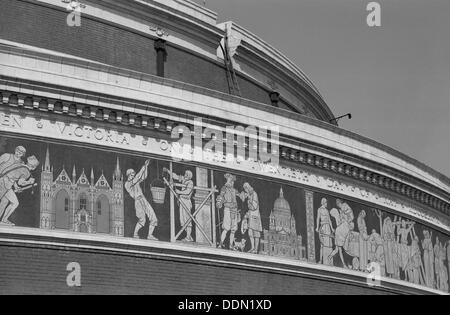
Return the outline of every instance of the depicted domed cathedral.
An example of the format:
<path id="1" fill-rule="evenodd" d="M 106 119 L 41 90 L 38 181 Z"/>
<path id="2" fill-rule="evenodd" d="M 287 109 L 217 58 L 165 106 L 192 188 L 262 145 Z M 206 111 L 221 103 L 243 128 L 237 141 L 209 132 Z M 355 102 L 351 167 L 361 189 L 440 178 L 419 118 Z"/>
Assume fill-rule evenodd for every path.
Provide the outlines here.
<path id="1" fill-rule="evenodd" d="M 64 167 L 55 181 L 53 175 L 53 168 L 50 163 L 50 155 L 47 148 L 45 163 L 42 168 L 41 177 L 41 191 L 40 222 L 41 228 L 50 229 L 60 229 L 88 233 L 101 233 L 119 236 L 123 236 L 124 230 L 123 176 L 122 176 L 118 159 L 114 173 L 111 187 L 103 173 L 95 182 L 94 172 L 92 168 L 89 181 L 83 168 L 81 175 L 77 178 L 76 166 L 73 165 L 72 178 L 70 178 Z"/>
<path id="2" fill-rule="evenodd" d="M 274 202 L 273 211 L 271 212 L 270 219 L 269 230 L 264 230 L 264 239 L 261 243 L 262 247 L 261 253 L 272 256 L 281 256 L 286 258 L 301 259 L 305 258 L 305 247 L 302 243 L 302 239 L 301 235 L 297 235 L 295 219 L 291 211 L 290 205 L 284 197 L 283 189 L 281 187 L 279 198 Z"/>

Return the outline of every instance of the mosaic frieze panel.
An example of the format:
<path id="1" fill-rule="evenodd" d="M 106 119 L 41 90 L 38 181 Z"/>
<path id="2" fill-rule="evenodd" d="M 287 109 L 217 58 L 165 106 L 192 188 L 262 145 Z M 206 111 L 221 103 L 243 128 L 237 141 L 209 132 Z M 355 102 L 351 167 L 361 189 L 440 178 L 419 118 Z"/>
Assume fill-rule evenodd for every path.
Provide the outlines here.
<path id="1" fill-rule="evenodd" d="M 0 225 L 32 227 L 50 230 L 60 230 L 168 242 L 177 242 L 219 248 L 225 251 L 234 251 L 346 268 L 364 272 L 372 261 L 380 264 L 382 276 L 407 281 L 448 292 L 448 281 L 450 248 L 448 236 L 404 218 L 347 200 L 300 187 L 232 171 L 221 171 L 201 166 L 145 157 L 141 154 L 124 154 L 108 151 L 2 136 L 0 140 Z"/>
<path id="2" fill-rule="evenodd" d="M 2 137 L 0 165 L 0 176 L 5 179 L 2 188 L 1 225 L 13 226 L 39 227 L 45 229 L 56 229 L 164 241 L 195 243 L 229 250 L 301 260 L 306 259 L 306 220 L 304 194 L 301 188 L 236 174 L 211 170 L 206 168 L 161 160 L 69 146 Z"/>

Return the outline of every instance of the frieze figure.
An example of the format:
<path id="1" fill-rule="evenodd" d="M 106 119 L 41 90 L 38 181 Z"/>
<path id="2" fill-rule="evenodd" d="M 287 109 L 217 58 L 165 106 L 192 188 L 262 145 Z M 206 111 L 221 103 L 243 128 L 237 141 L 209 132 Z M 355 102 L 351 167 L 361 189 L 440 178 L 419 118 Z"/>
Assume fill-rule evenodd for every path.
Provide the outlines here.
<path id="1" fill-rule="evenodd" d="M 400 273 L 401 269 L 401 255 L 400 244 L 395 240 L 397 240 L 396 236 L 400 227 L 397 223 L 401 220 L 399 217 L 395 216 L 394 219 L 391 224 L 391 232 L 394 234 L 392 235 L 394 242 L 393 240 L 392 247 L 392 253 L 394 272 L 392 276 L 395 279 L 401 279 Z"/>
<path id="2" fill-rule="evenodd" d="M 262 229 L 261 216 L 259 206 L 259 202 L 258 195 L 250 184 L 246 182 L 243 186 L 244 191 L 241 192 L 239 196 L 244 203 L 247 199 L 248 211 L 244 217 L 244 219 L 247 223 L 248 230 L 248 234 L 250 239 L 251 249 L 248 251 L 251 253 L 258 253 Z"/>
<path id="3" fill-rule="evenodd" d="M 27 158 L 27 164 L 20 163 L 21 152 L 17 152 L 22 150 L 16 148 L 16 154 L 19 153 L 19 155 L 8 159 L 4 159 L 2 165 L 10 164 L 3 168 L 3 171 L 0 175 L 0 210 L 1 224 L 13 226 L 16 225 L 8 220 L 9 218 L 17 208 L 19 206 L 19 202 L 16 193 L 20 193 L 35 186 L 35 179 L 31 175 L 31 171 L 35 170 L 39 164 L 39 162 L 35 156 L 31 156 Z"/>
<path id="4" fill-rule="evenodd" d="M 333 250 L 333 237 L 334 229 L 332 225 L 329 210 L 327 209 L 328 203 L 327 198 L 321 198 L 321 206 L 318 210 L 317 214 L 316 227 L 316 231 L 319 235 L 320 245 L 320 256 L 319 263 L 327 265 L 331 265 L 330 261 L 328 258 Z"/>
<path id="5" fill-rule="evenodd" d="M 425 285 L 424 274 L 424 270 L 419 243 L 420 243 L 419 237 L 416 234 L 414 229 L 412 229 L 412 235 L 411 254 L 410 261 L 408 265 L 407 272 L 409 282 L 420 285 Z"/>
<path id="6" fill-rule="evenodd" d="M 384 245 L 383 240 L 380 234 L 374 229 L 373 228 L 370 236 L 368 241 L 369 245 L 369 258 L 370 262 L 374 262 L 378 264 L 380 268 L 381 277 L 386 275 L 386 270 L 385 266 L 386 266 L 385 260 L 384 249 Z"/>
<path id="7" fill-rule="evenodd" d="M 223 208 L 223 217 L 222 228 L 223 230 L 221 234 L 220 244 L 219 246 L 224 249 L 224 242 L 229 232 L 230 233 L 229 242 L 229 248 L 234 250 L 235 233 L 238 228 L 238 224 L 240 221 L 239 217 L 239 213 L 237 201 L 237 197 L 240 193 L 234 188 L 234 184 L 237 178 L 233 175 L 228 173 L 224 175 L 226 182 L 222 188 L 219 195 L 216 200 L 216 205 L 219 209 Z"/>
<path id="8" fill-rule="evenodd" d="M 331 231 L 335 231 L 335 235 L 331 235 L 331 239 L 326 237 L 330 233 L 320 233 L 320 222 L 325 222 L 323 229 L 328 230 L 327 225 L 327 202 L 326 198 L 322 198 L 316 221 L 316 230 L 319 234 L 319 239 L 321 243 L 321 251 L 319 262 L 323 264 L 334 265 L 333 257 L 339 253 L 339 256 L 343 267 L 345 268 L 367 272 L 367 267 L 371 261 L 379 264 L 381 271 L 385 276 L 388 271 L 391 278 L 395 273 L 395 266 L 397 263 L 397 256 L 395 242 L 395 228 L 390 217 L 385 218 L 386 229 L 383 228 L 382 212 L 373 209 L 380 220 L 380 228 L 381 234 L 374 229 L 368 235 L 368 230 L 366 222 L 367 214 L 366 210 L 361 210 L 358 215 L 356 220 L 358 231 L 354 230 L 355 223 L 353 221 L 355 217 L 352 209 L 347 202 L 337 199 L 336 204 L 340 210 L 334 208 L 330 211 L 330 215 L 335 219 L 336 225 L 336 229 L 330 224 Z M 323 255 L 323 251 L 326 250 L 325 243 L 327 246 L 334 237 L 334 250 L 327 255 L 328 259 Z M 344 252 L 352 258 L 351 264 L 347 264 L 344 258 Z"/>
<path id="9" fill-rule="evenodd" d="M 424 229 L 423 234 L 424 238 L 422 241 L 423 255 L 425 274 L 425 280 L 426 286 L 431 287 L 429 288 L 434 288 L 435 281 L 434 264 L 434 248 L 432 240 L 432 232 Z"/>
<path id="10" fill-rule="evenodd" d="M 397 248 L 395 232 L 396 227 L 395 222 L 396 218 L 394 218 L 394 223 L 389 216 L 384 219 L 382 229 L 382 233 L 383 242 L 386 267 L 386 274 L 390 277 L 397 279 L 399 279 L 399 262 L 397 252 Z"/>
<path id="11" fill-rule="evenodd" d="M 26 153 L 26 149 L 22 146 L 19 146 L 15 148 L 15 153 L 13 154 L 9 153 L 5 153 L 0 156 L 0 175 L 4 173 L 9 169 L 14 167 L 15 165 L 19 165 L 24 164 L 22 157 L 24 157 Z"/>
<path id="12" fill-rule="evenodd" d="M 407 267 L 411 255 L 410 250 L 408 243 L 408 239 L 411 232 L 415 224 L 415 222 L 403 220 L 394 224 L 398 225 L 397 226 L 397 245 L 400 261 L 400 266 L 402 271 L 406 274 Z"/>
<path id="13" fill-rule="evenodd" d="M 448 275 L 447 270 L 444 263 L 445 259 L 445 247 L 440 241 L 438 237 L 436 237 L 436 243 L 434 247 L 435 264 L 436 282 L 437 289 L 444 291 L 448 291 Z"/>
<path id="14" fill-rule="evenodd" d="M 434 255 L 434 261 L 435 281 L 435 287 L 438 289 L 440 285 L 440 275 L 441 277 L 439 258 L 440 260 L 440 252 L 439 239 L 436 235 L 435 244 L 433 249 Z"/>
<path id="15" fill-rule="evenodd" d="M 447 253 L 447 257 L 448 271 L 447 276 L 448 274 L 449 280 L 450 278 L 450 239 L 447 243 L 446 249 Z"/>
<path id="16" fill-rule="evenodd" d="M 134 199 L 135 203 L 135 209 L 138 220 L 136 224 L 133 237 L 135 238 L 139 238 L 138 231 L 143 228 L 146 222 L 146 216 L 150 222 L 149 229 L 147 239 L 152 240 L 158 240 L 153 234 L 155 228 L 158 224 L 158 220 L 155 213 L 153 208 L 148 201 L 144 195 L 141 188 L 140 184 L 146 180 L 148 176 L 148 167 L 150 163 L 150 160 L 146 160 L 144 165 L 137 174 L 133 169 L 128 169 L 126 173 L 127 180 L 124 186 L 129 195 Z"/>
<path id="17" fill-rule="evenodd" d="M 446 255 L 445 245 L 441 243 L 441 249 L 440 262 L 441 268 L 440 266 L 441 274 L 441 285 L 440 289 L 443 291 L 448 292 L 449 288 L 449 282 L 448 284 L 449 278 L 449 274 L 445 265 Z"/>
<path id="18" fill-rule="evenodd" d="M 348 203 L 336 197 L 336 207 L 328 211 L 328 199 L 325 195 L 316 200 L 320 201 L 320 206 L 317 210 L 315 220 L 315 230 L 320 246 L 320 253 L 317 257 L 318 263 L 326 265 L 337 265 L 333 257 L 339 254 L 341 264 L 343 268 L 367 272 L 367 266 L 375 262 L 379 268 L 380 276 L 387 277 L 448 292 L 449 288 L 450 254 L 450 241 L 440 242 L 438 237 L 434 238 L 432 232 L 422 227 L 416 228 L 417 224 L 395 215 L 391 215 L 373 207 L 370 211 L 362 209 L 354 213 Z M 330 246 L 332 250 L 327 259 L 326 252 L 330 250 Z M 379 228 L 375 221 L 377 216 L 379 220 Z M 335 220 L 330 220 L 331 216 Z"/>
<path id="19" fill-rule="evenodd" d="M 163 168 L 163 172 L 165 172 L 171 175 L 173 179 L 181 183 L 182 187 L 181 189 L 175 189 L 175 191 L 179 196 L 179 204 L 180 202 L 179 211 L 180 211 L 179 215 L 181 227 L 187 224 L 186 231 L 186 237 L 182 240 L 188 242 L 193 242 L 192 233 L 192 221 L 188 213 L 186 212 L 187 210 L 192 212 L 193 207 L 191 198 L 194 191 L 193 173 L 189 170 L 186 170 L 184 175 L 178 175 L 172 172 L 172 174 L 167 168 Z"/>
<path id="20" fill-rule="evenodd" d="M 5 153 L 0 156 L 0 177 L 3 177 L 4 174 L 8 173 L 9 170 L 14 169 L 18 165 L 24 164 L 22 158 L 26 153 L 26 149 L 22 146 L 17 146 L 14 154 L 9 153 Z M 4 203 L 8 202 L 12 204 L 17 203 L 16 200 L 15 195 L 13 191 L 9 192 L 6 192 L 2 199 Z M 0 215 L 0 220 L 7 205 L 0 204 L 0 209 L 2 209 Z M 12 223 L 7 220 L 3 221 L 0 221 L 3 224 L 12 225 Z"/>
<path id="21" fill-rule="evenodd" d="M 357 225 L 359 233 L 359 264 L 360 270 L 364 271 L 367 269 L 368 261 L 368 241 L 369 237 L 367 228 L 365 220 L 366 216 L 366 212 L 367 211 L 363 210 L 359 213 L 357 220 Z"/>
<path id="22" fill-rule="evenodd" d="M 345 268 L 349 268 L 344 259 L 343 252 L 343 248 L 345 244 L 350 231 L 352 231 L 354 227 L 353 221 L 354 217 L 353 211 L 349 205 L 345 202 L 340 199 L 336 199 L 336 204 L 339 209 L 333 208 L 330 213 L 335 218 L 337 226 L 335 233 L 335 247 L 328 257 L 331 265 L 335 255 L 339 253 L 339 256 L 344 267 Z"/>

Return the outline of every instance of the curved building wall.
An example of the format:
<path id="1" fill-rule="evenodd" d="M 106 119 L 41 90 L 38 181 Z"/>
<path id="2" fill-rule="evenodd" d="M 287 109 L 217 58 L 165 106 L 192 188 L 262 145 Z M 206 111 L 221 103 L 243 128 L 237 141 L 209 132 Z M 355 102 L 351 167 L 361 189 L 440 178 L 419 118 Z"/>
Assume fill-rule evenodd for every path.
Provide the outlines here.
<path id="1" fill-rule="evenodd" d="M 2 264 L 10 268 L 1 274 L 0 292 L 38 293 L 45 284 L 49 292 L 72 293 L 124 293 L 117 282 L 137 293 L 247 293 L 248 288 L 258 288 L 260 294 L 345 292 L 352 293 L 448 293 L 450 242 L 450 179 L 430 168 L 386 146 L 322 121 L 333 116 L 310 80 L 284 56 L 252 34 L 232 23 L 216 25 L 215 14 L 185 0 L 149 1 L 144 3 L 96 1 L 86 3 L 81 29 L 65 27 L 65 4 L 55 0 L 29 1 L 6 1 L 2 16 L 0 52 L 0 183 L 0 247 Z M 216 47 L 226 34 L 229 38 L 242 96 L 227 94 L 227 77 Z M 155 34 L 148 30 L 150 24 L 163 24 L 172 35 L 165 37 L 167 53 L 165 77 L 155 76 Z M 68 288 L 64 282 L 67 263 L 74 261 L 81 263 L 84 278 L 81 288 Z M 14 154 L 18 146 L 25 148 L 24 163 L 33 155 L 40 163 L 37 168 L 23 165 Z M 277 89 L 285 106 L 274 107 L 263 98 Z M 270 128 L 270 150 L 264 148 L 264 137 L 253 143 L 253 130 L 260 136 Z M 372 265 L 380 278 L 375 286 L 367 279 Z M 225 132 L 231 127 L 248 131 L 244 138 Z M 177 145 L 181 134 L 192 150 L 180 151 Z M 159 289 L 144 287 L 150 273 Z M 196 283 L 196 290 L 186 292 L 182 283 Z M 37 20 L 32 29 L 25 25 L 24 18 Z M 27 268 L 49 271 L 30 274 Z M 140 31 L 143 16 L 149 19 Z M 257 148 L 256 160 L 248 159 Z M 270 163 L 260 162 L 263 157 L 271 158 Z M 236 283 L 239 291 L 228 292 Z M 84 37 L 86 46 L 77 46 Z M 116 28 L 125 23 L 130 29 Z M 47 27 L 49 35 L 40 32 Z M 50 256 L 55 264 L 47 264 Z"/>

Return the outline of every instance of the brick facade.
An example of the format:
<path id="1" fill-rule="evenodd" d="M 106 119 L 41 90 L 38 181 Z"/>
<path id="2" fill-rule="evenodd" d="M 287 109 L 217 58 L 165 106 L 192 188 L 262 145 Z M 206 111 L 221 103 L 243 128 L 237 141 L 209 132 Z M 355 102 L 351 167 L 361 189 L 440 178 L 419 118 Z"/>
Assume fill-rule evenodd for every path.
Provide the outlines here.
<path id="1" fill-rule="evenodd" d="M 374 290 L 367 287 L 331 282 L 305 277 L 258 271 L 222 265 L 182 261 L 163 259 L 156 257 L 142 257 L 130 255 L 121 255 L 80 250 L 68 250 L 63 248 L 15 247 L 0 245 L 2 272 L 0 276 L 0 293 L 15 294 L 166 294 L 197 294 L 208 295 L 212 294 L 253 295 L 303 294 L 338 294 L 344 292 L 348 294 L 384 294 L 388 292 Z M 69 288 L 66 283 L 67 272 L 65 267 L 71 262 L 78 262 L 81 267 L 81 287 Z"/>
<path id="2" fill-rule="evenodd" d="M 82 17 L 82 27 L 67 27 L 66 22 L 67 12 L 54 8 L 46 7 L 40 4 L 17 0 L 4 0 L 0 14 L 0 19 L 5 27 L 0 28 L 0 38 L 7 40 L 71 55 L 117 67 L 149 74 L 156 75 L 156 52 L 154 48 L 154 40 L 148 36 L 101 22 L 85 16 Z M 165 65 L 165 77 L 190 84 L 228 93 L 228 87 L 225 67 L 221 63 L 208 60 L 186 50 L 167 44 L 167 61 Z M 248 79 L 239 76 L 239 84 L 241 85 L 242 97 L 270 105 L 269 92 Z"/>

